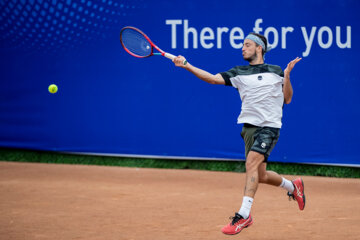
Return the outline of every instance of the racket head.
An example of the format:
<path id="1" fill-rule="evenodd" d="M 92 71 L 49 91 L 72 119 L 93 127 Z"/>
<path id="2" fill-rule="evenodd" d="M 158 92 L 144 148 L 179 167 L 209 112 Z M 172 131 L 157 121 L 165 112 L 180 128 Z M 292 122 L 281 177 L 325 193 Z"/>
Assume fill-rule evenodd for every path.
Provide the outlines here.
<path id="1" fill-rule="evenodd" d="M 126 52 L 127 52 L 131 55 L 138 58 L 145 58 L 153 55 L 153 44 L 147 35 L 140 30 L 134 27 L 128 26 L 123 28 L 120 32 L 120 41 L 122 45 Z"/>

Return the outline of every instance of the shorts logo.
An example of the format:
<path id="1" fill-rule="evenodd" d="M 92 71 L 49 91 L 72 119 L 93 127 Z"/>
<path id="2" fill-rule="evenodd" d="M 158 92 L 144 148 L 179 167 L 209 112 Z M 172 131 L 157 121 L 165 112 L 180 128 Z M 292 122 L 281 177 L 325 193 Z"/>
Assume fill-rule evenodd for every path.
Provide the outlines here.
<path id="1" fill-rule="evenodd" d="M 266 147 L 266 143 L 264 141 L 261 145 L 262 148 L 265 148 Z"/>
<path id="2" fill-rule="evenodd" d="M 258 78 L 258 80 L 262 80 L 263 79 L 261 75 L 259 75 Z"/>

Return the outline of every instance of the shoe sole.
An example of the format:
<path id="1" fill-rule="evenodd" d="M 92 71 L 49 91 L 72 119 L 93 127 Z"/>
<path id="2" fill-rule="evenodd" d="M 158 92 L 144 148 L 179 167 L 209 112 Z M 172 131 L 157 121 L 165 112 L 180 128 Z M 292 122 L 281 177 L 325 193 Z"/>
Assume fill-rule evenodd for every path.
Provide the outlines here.
<path id="1" fill-rule="evenodd" d="M 303 187 L 303 191 L 302 192 L 303 196 L 303 200 L 304 204 L 303 209 L 299 209 L 301 210 L 304 210 L 306 201 L 304 191 L 305 187 L 304 189 L 304 183 L 302 179 L 301 180 Z"/>

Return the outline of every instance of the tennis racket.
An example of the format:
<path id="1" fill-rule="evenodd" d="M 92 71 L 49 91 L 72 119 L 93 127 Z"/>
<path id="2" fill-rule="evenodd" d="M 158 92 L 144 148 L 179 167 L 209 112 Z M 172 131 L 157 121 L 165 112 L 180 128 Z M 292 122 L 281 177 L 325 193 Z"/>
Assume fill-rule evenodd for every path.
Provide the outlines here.
<path id="1" fill-rule="evenodd" d="M 153 43 L 147 35 L 140 30 L 134 27 L 128 26 L 123 28 L 120 32 L 120 41 L 122 45 L 126 52 L 135 57 L 140 58 L 144 58 L 156 55 L 160 55 L 172 60 L 176 57 L 176 56 L 169 53 L 165 52 Z M 186 65 L 188 61 L 184 60 L 183 64 Z M 155 48 L 158 52 L 154 52 Z"/>

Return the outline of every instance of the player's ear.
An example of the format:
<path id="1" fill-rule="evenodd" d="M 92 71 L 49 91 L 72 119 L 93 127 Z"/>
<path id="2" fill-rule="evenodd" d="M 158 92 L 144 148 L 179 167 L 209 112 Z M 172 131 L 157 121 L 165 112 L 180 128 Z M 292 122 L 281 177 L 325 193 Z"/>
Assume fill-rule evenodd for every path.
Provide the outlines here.
<path id="1" fill-rule="evenodd" d="M 263 51 L 262 46 L 258 45 L 256 48 L 256 50 L 258 53 L 262 53 Z"/>

